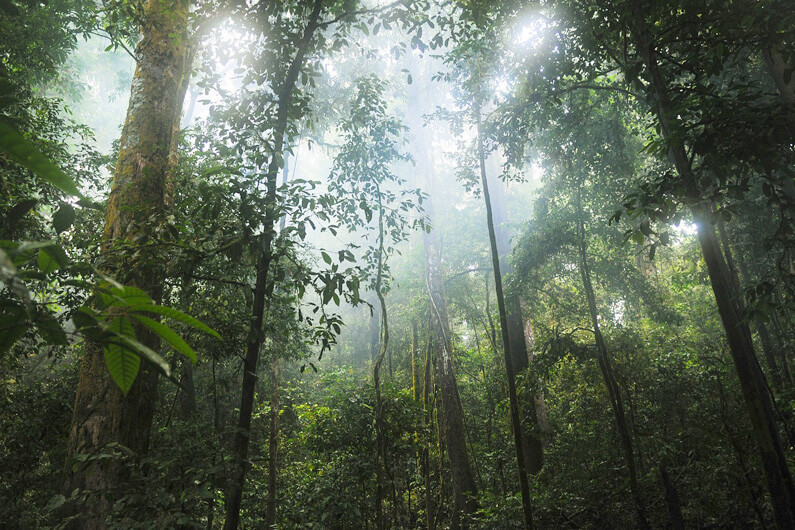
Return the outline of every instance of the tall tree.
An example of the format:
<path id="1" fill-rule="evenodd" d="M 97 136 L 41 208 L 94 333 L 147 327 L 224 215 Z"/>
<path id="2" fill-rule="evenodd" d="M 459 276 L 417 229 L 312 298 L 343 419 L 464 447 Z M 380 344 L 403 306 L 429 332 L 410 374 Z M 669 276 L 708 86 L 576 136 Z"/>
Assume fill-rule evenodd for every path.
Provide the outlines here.
<path id="1" fill-rule="evenodd" d="M 412 191 L 400 189 L 404 181 L 395 174 L 394 165 L 410 158 L 401 148 L 402 135 L 406 128 L 399 120 L 388 114 L 384 96 L 385 84 L 375 76 L 359 79 L 351 105 L 351 112 L 341 125 L 345 142 L 335 160 L 328 188 L 340 197 L 340 218 L 351 231 L 368 229 L 375 213 L 374 243 L 365 250 L 363 272 L 378 300 L 379 332 L 378 350 L 373 360 L 373 381 L 376 397 L 376 410 L 375 427 L 377 451 L 376 511 L 378 528 L 383 528 L 386 524 L 383 513 L 384 490 L 387 486 L 385 476 L 392 476 L 387 466 L 385 422 L 385 409 L 381 392 L 381 369 L 389 347 L 389 325 L 386 296 L 390 286 L 390 272 L 388 259 L 395 251 L 395 246 L 406 239 L 409 228 L 425 226 L 421 218 L 410 222 L 406 215 L 416 209 L 421 214 L 422 194 L 417 190 Z M 413 193 L 417 196 L 417 204 L 409 197 Z"/>
<path id="2" fill-rule="evenodd" d="M 248 458 L 251 423 L 260 349 L 264 336 L 262 328 L 267 301 L 275 286 L 275 281 L 269 276 L 274 257 L 273 246 L 276 233 L 276 224 L 280 217 L 277 202 L 277 177 L 282 164 L 284 148 L 292 111 L 294 92 L 307 56 L 314 48 L 324 6 L 323 0 L 315 0 L 304 12 L 303 28 L 297 31 L 294 53 L 283 51 L 289 58 L 285 68 L 277 78 L 274 85 L 276 114 L 272 131 L 272 147 L 265 177 L 266 203 L 256 267 L 256 277 L 253 295 L 252 312 L 243 369 L 243 378 L 238 426 L 233 444 L 234 468 L 225 499 L 226 509 L 225 529 L 232 530 L 239 527 L 242 494 L 249 465 Z"/>
<path id="3" fill-rule="evenodd" d="M 532 509 L 527 472 L 525 448 L 521 416 L 516 387 L 516 368 L 509 329 L 508 314 L 502 282 L 502 275 L 500 269 L 500 260 L 491 199 L 486 171 L 486 160 L 481 117 L 481 103 L 479 99 L 474 104 L 473 110 L 476 129 L 477 154 L 480 173 L 481 187 L 486 208 L 492 266 L 494 276 L 502 339 L 506 368 L 510 406 L 510 413 L 522 499 L 522 504 L 526 529 L 531 530 L 534 526 Z"/>
<path id="4" fill-rule="evenodd" d="M 598 363 L 608 394 L 618 430 L 619 437 L 627 468 L 630 484 L 630 489 L 636 508 L 639 528 L 644 529 L 650 528 L 645 504 L 642 498 L 638 482 L 635 458 L 635 453 L 626 416 L 624 401 L 614 373 L 611 357 L 599 325 L 599 313 L 592 283 L 588 257 L 588 245 L 581 199 L 579 190 L 577 198 L 578 219 L 577 224 L 579 267 L 598 353 Z"/>
<path id="5" fill-rule="evenodd" d="M 465 438 L 466 434 L 462 409 L 453 361 L 453 352 L 448 319 L 447 306 L 443 289 L 441 246 L 436 231 L 424 235 L 426 274 L 427 287 L 430 299 L 431 323 L 436 361 L 436 380 L 441 396 L 441 408 L 444 414 L 439 418 L 450 465 L 454 502 L 451 526 L 460 529 L 465 523 L 461 518 L 473 514 L 477 509 L 477 488 L 470 464 Z M 433 211 L 430 200 L 425 207 L 433 224 Z"/>
<path id="6" fill-rule="evenodd" d="M 513 265 L 509 258 L 511 251 L 510 233 L 507 225 L 508 219 L 502 182 L 497 179 L 496 155 L 494 154 L 486 160 L 487 172 L 486 176 L 488 180 L 493 213 L 497 246 L 500 260 L 501 274 L 508 278 L 513 272 Z M 543 447 L 541 441 L 537 410 L 537 398 L 529 388 L 518 395 L 522 428 L 521 433 L 526 471 L 533 476 L 541 471 L 543 460 Z M 509 330 L 510 347 L 514 374 L 532 378 L 532 374 L 525 374 L 529 367 L 529 355 L 528 348 L 531 344 L 525 340 L 525 326 L 519 293 L 511 289 L 506 289 L 505 300 Z"/>
<path id="7" fill-rule="evenodd" d="M 659 65 L 657 46 L 647 21 L 647 11 L 640 0 L 633 0 L 630 5 L 633 40 L 645 67 L 654 110 L 660 125 L 662 135 L 668 145 L 668 153 L 686 191 L 690 210 L 696 222 L 698 238 L 707 266 L 714 294 L 751 420 L 771 498 L 777 523 L 782 528 L 795 528 L 795 488 L 785 456 L 768 391 L 757 360 L 749 326 L 740 303 L 740 296 L 731 277 L 731 273 L 721 251 L 712 216 L 703 201 L 704 194 L 701 190 L 676 119 L 677 109 L 670 95 L 668 83 Z"/>
<path id="8" fill-rule="evenodd" d="M 162 275 L 153 256 L 146 252 L 143 257 L 118 249 L 144 242 L 156 232 L 158 222 L 168 210 L 168 169 L 175 121 L 180 112 L 180 87 L 186 71 L 186 53 L 189 1 L 148 0 L 143 11 L 142 38 L 136 49 L 137 64 L 107 211 L 104 234 L 105 246 L 105 270 L 125 283 L 142 289 L 157 301 L 160 296 Z M 94 342 L 87 342 L 81 368 L 68 447 L 69 458 L 92 455 L 110 443 L 119 443 L 140 456 L 147 451 L 157 392 L 158 370 L 147 362 L 126 396 L 112 379 L 105 365 L 102 346 Z M 64 490 L 69 494 L 75 489 L 108 490 L 123 484 L 123 471 L 117 463 L 102 460 L 68 467 Z M 110 499 L 102 496 L 91 506 L 91 512 L 81 515 L 75 526 L 82 528 L 102 528 L 104 516 L 110 508 Z M 156 350 L 159 342 L 156 334 L 142 326 L 136 331 L 141 343 Z"/>

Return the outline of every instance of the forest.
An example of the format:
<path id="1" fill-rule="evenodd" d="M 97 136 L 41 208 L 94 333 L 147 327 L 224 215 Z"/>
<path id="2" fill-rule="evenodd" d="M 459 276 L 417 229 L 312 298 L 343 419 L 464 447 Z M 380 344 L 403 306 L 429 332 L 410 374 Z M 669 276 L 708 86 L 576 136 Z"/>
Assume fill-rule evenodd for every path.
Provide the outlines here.
<path id="1" fill-rule="evenodd" d="M 795 529 L 795 392 L 791 364 L 795 358 L 795 2 L 778 0 L 0 0 L 0 527 L 64 529 L 190 528 L 213 529 Z"/>

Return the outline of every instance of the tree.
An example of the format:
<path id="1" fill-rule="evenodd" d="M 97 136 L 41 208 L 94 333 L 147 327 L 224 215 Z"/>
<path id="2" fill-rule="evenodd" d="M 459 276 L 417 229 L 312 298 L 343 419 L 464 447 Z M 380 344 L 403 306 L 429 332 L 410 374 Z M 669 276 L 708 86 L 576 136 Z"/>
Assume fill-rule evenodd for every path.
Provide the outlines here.
<path id="1" fill-rule="evenodd" d="M 136 50 L 137 64 L 127 117 L 120 144 L 119 158 L 115 167 L 113 188 L 107 209 L 104 236 L 106 242 L 104 270 L 114 273 L 122 281 L 146 292 L 156 301 L 160 298 L 162 275 L 152 255 L 129 252 L 128 248 L 157 241 L 161 221 L 168 210 L 168 162 L 175 122 L 180 113 L 178 92 L 186 69 L 186 54 L 188 1 L 169 3 L 151 0 L 144 9 L 145 21 L 141 28 L 142 38 Z M 102 462 L 86 463 L 73 468 L 70 460 L 89 457 L 109 443 L 118 443 L 137 454 L 144 454 L 148 448 L 159 372 L 154 365 L 147 362 L 127 393 L 118 387 L 105 367 L 103 348 L 95 342 L 88 342 L 81 370 L 70 434 L 65 492 L 69 495 L 76 489 L 111 490 L 123 483 L 123 470 L 117 465 Z M 103 528 L 103 516 L 110 508 L 112 498 L 103 496 L 75 524 L 83 528 Z M 135 332 L 142 344 L 153 350 L 157 349 L 158 335 L 142 324 Z M 127 362 L 135 363 L 134 354 Z"/>

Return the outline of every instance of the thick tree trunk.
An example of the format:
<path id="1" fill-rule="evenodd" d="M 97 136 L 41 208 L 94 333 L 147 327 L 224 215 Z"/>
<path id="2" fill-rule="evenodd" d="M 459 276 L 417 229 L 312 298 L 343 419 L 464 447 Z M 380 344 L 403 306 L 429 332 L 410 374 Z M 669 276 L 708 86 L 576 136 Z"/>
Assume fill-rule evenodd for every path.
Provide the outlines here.
<path id="1" fill-rule="evenodd" d="M 502 278 L 500 270 L 500 261 L 490 195 L 485 166 L 485 155 L 482 137 L 480 107 L 475 108 L 477 143 L 482 188 L 487 215 L 487 221 L 496 294 L 500 319 L 502 340 L 506 367 L 512 429 L 514 436 L 515 450 L 519 475 L 523 510 L 527 530 L 533 529 L 533 519 L 526 465 L 526 460 L 520 411 L 516 389 L 515 375 L 515 360 L 511 349 L 512 345 L 509 330 L 508 314 L 502 286 Z"/>
<path id="2" fill-rule="evenodd" d="M 274 289 L 274 282 L 268 278 L 273 257 L 272 250 L 278 220 L 277 205 L 277 181 L 285 140 L 294 90 L 306 56 L 318 28 L 324 0 L 315 0 L 294 56 L 277 91 L 277 113 L 273 136 L 273 150 L 266 177 L 266 193 L 267 205 L 263 228 L 261 251 L 257 264 L 252 313 L 247 341 L 238 425 L 232 448 L 235 467 L 227 490 L 225 530 L 235 530 L 239 526 L 242 495 L 247 471 L 249 467 L 248 456 L 251 420 L 257 377 L 256 373 L 260 350 L 264 334 L 262 329 L 266 300 Z"/>
<path id="3" fill-rule="evenodd" d="M 179 114 L 179 90 L 185 71 L 185 49 L 187 38 L 187 0 L 166 2 L 151 0 L 145 6 L 145 25 L 142 29 L 143 37 L 136 50 L 137 64 L 107 211 L 104 235 L 105 247 L 146 234 L 148 217 L 162 215 L 168 208 L 169 149 L 172 144 L 174 117 Z M 139 456 L 147 451 L 157 394 L 158 372 L 145 362 L 129 393 L 125 397 L 107 372 L 101 345 L 87 341 L 82 362 L 67 450 L 68 457 L 64 490 L 67 496 L 76 488 L 104 492 L 124 485 L 123 471 L 118 464 L 107 460 L 82 462 L 73 470 L 71 461 L 78 456 L 97 454 L 107 443 L 119 443 Z M 155 265 L 126 256 L 115 256 L 106 265 L 106 271 L 125 283 L 146 290 L 155 301 L 160 298 L 162 278 Z M 102 495 L 90 503 L 89 510 L 74 524 L 74 528 L 104 528 L 104 517 L 111 508 L 109 497 Z M 139 342 L 156 350 L 159 344 L 155 335 L 136 328 Z"/>
<path id="4" fill-rule="evenodd" d="M 613 372 L 610 356 L 599 326 L 598 313 L 595 296 L 591 281 L 590 270 L 587 257 L 587 242 L 583 224 L 581 218 L 578 222 L 580 270 L 598 353 L 598 364 L 606 386 L 619 433 L 619 437 L 628 473 L 630 484 L 630 489 L 636 508 L 639 528 L 643 530 L 650 528 L 646 512 L 646 508 L 641 495 L 638 482 L 633 446 L 629 428 L 626 418 L 624 405 L 620 390 Z M 582 209 L 578 214 L 582 217 Z"/>
<path id="5" fill-rule="evenodd" d="M 434 530 L 433 521 L 434 508 L 432 495 L 430 484 L 430 451 L 432 420 L 432 410 L 430 401 L 432 378 L 432 356 L 433 351 L 432 346 L 433 342 L 431 332 L 432 324 L 429 319 L 428 334 L 426 346 L 424 365 L 423 394 L 424 422 L 426 429 L 427 438 L 423 446 L 421 460 L 421 471 L 423 478 L 423 482 L 425 489 L 425 506 L 426 524 L 427 530 Z"/>
<path id="6" fill-rule="evenodd" d="M 770 47 L 763 50 L 764 58 L 771 76 L 778 90 L 782 100 L 791 112 L 795 112 L 795 77 L 792 73 L 792 69 L 787 63 L 782 54 L 778 51 Z"/>
<path id="7" fill-rule="evenodd" d="M 439 418 L 443 431 L 450 462 L 451 477 L 454 499 L 452 528 L 459 528 L 465 525 L 462 517 L 477 511 L 477 491 L 466 448 L 463 413 L 454 370 L 446 303 L 444 296 L 441 266 L 441 254 L 436 233 L 424 235 L 426 270 L 426 282 L 430 298 L 432 326 L 435 350 L 437 382 L 441 395 L 441 402 L 444 418 Z M 430 201 L 426 201 L 426 212 L 432 217 L 432 208 Z"/>
<path id="8" fill-rule="evenodd" d="M 664 139 L 668 142 L 670 155 L 687 191 L 690 202 L 690 208 L 697 225 L 698 238 L 706 264 L 718 308 L 750 418 L 778 526 L 783 529 L 795 528 L 795 489 L 784 453 L 770 400 L 762 373 L 757 361 L 749 327 L 743 311 L 738 304 L 739 294 L 734 291 L 730 273 L 723 257 L 707 206 L 701 201 L 697 184 L 685 146 L 677 130 L 675 109 L 669 95 L 667 85 L 657 62 L 653 41 L 643 13 L 642 0 L 633 0 L 631 5 L 635 28 L 634 41 L 648 71 L 650 85 L 656 104 L 656 112 Z"/>

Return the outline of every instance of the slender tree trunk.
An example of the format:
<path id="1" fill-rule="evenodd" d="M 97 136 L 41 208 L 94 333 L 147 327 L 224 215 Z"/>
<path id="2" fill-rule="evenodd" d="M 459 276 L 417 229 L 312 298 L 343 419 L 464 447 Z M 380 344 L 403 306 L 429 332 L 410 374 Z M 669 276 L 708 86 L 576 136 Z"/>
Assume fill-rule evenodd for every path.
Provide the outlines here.
<path id="1" fill-rule="evenodd" d="M 432 354 L 433 350 L 432 327 L 431 321 L 429 319 L 428 328 L 428 334 L 426 346 L 424 365 L 423 394 L 424 419 L 426 431 L 426 437 L 422 452 L 421 469 L 425 491 L 425 504 L 426 526 L 428 530 L 434 530 L 433 521 L 434 508 L 430 480 L 430 449 L 432 422 L 432 409 L 430 401 L 430 391 L 432 382 L 431 378 L 432 372 Z"/>
<path id="2" fill-rule="evenodd" d="M 667 466 L 661 462 L 659 466 L 659 473 L 664 486 L 666 505 L 668 512 L 670 526 L 672 530 L 684 530 L 684 524 L 681 501 L 679 494 L 668 473 Z"/>
<path id="3" fill-rule="evenodd" d="M 375 362 L 378 356 L 379 351 L 380 335 L 381 315 L 380 302 L 376 299 L 374 303 L 370 320 L 370 343 L 369 345 L 370 349 L 369 353 L 371 362 Z"/>
<path id="4" fill-rule="evenodd" d="M 536 396 L 529 392 L 517 392 L 522 427 L 521 432 L 526 471 L 531 475 L 535 475 L 541 470 L 543 463 L 543 447 L 539 433 L 538 418 L 536 407 Z M 514 374 L 519 375 L 528 370 L 529 365 L 528 344 L 525 340 L 524 323 L 518 292 L 509 289 L 505 294 L 505 303 L 511 356 Z M 498 253 L 500 262 L 501 274 L 507 278 L 514 270 L 508 257 L 511 250 L 509 233 L 506 226 L 507 216 L 502 185 L 493 173 L 490 177 L 487 171 L 486 177 L 490 182 L 490 188 Z M 487 163 L 492 159 L 484 161 Z"/>
<path id="5" fill-rule="evenodd" d="M 619 387 L 612 369 L 611 359 L 598 322 L 598 311 L 591 281 L 590 270 L 587 257 L 587 242 L 582 219 L 583 213 L 580 207 L 578 223 L 580 270 L 598 353 L 598 364 L 608 391 L 609 398 L 618 429 L 620 441 L 629 477 L 631 494 L 636 507 L 639 528 L 643 530 L 650 528 L 646 512 L 646 508 L 641 495 L 638 482 L 633 446 L 622 397 Z"/>
<path id="6" fill-rule="evenodd" d="M 533 529 L 533 519 L 526 465 L 525 460 L 524 442 L 522 434 L 521 414 L 517 396 L 515 377 L 515 362 L 511 348 L 512 344 L 509 333 L 508 313 L 503 291 L 499 257 L 490 195 L 485 166 L 485 153 L 483 144 L 479 103 L 475 105 L 476 129 L 481 182 L 486 210 L 496 295 L 500 317 L 501 331 L 506 367 L 511 421 L 514 438 L 516 456 L 521 490 L 523 511 L 527 530 Z"/>
<path id="7" fill-rule="evenodd" d="M 188 0 L 166 2 L 150 0 L 145 7 L 145 24 L 142 29 L 143 37 L 136 50 L 137 64 L 107 211 L 104 235 L 105 247 L 146 234 L 150 227 L 145 224 L 151 215 L 159 216 L 168 210 L 169 149 L 172 144 L 174 117 L 179 115 L 179 90 L 185 71 L 185 49 L 187 38 Z M 73 469 L 71 462 L 77 456 L 96 454 L 108 443 L 120 443 L 138 456 L 147 452 L 157 394 L 158 372 L 145 361 L 128 395 L 123 395 L 107 372 L 101 345 L 87 341 L 82 362 L 67 450 L 68 456 L 64 489 L 67 497 L 76 489 L 94 490 L 100 492 L 122 486 L 124 481 L 123 471 L 118 464 L 108 460 L 84 462 Z M 154 264 L 127 255 L 107 264 L 106 271 L 124 283 L 142 288 L 156 301 L 161 297 L 161 274 Z M 104 528 L 104 517 L 112 507 L 110 499 L 100 494 L 74 524 L 74 528 Z M 156 350 L 160 342 L 153 333 L 136 327 L 138 341 Z"/>
<path id="8" fill-rule="evenodd" d="M 266 514 L 265 528 L 270 529 L 275 527 L 277 506 L 276 502 L 277 486 L 278 464 L 280 396 L 280 362 L 278 357 L 274 357 L 271 362 L 270 377 L 270 415 L 269 438 L 268 467 L 268 492 Z"/>
<path id="9" fill-rule="evenodd" d="M 225 500 L 226 510 L 225 530 L 235 530 L 239 526 L 242 494 L 248 468 L 248 451 L 259 355 L 264 333 L 262 328 L 266 301 L 274 289 L 274 281 L 268 279 L 273 257 L 272 250 L 278 218 L 277 203 L 277 181 L 285 140 L 294 90 L 306 56 L 318 28 L 324 0 L 315 0 L 302 36 L 282 82 L 277 88 L 277 113 L 273 136 L 273 151 L 266 176 L 266 212 L 264 221 L 260 255 L 257 262 L 252 311 L 245 356 L 239 418 L 232 449 L 234 468 Z"/>
<path id="10" fill-rule="evenodd" d="M 386 447 L 384 437 L 384 410 L 381 392 L 380 379 L 380 370 L 384 360 L 388 346 L 389 332 L 385 299 L 382 290 L 385 228 L 384 223 L 384 211 L 381 201 L 380 190 L 376 182 L 376 187 L 378 195 L 378 234 L 377 271 L 375 288 L 380 310 L 380 345 L 373 367 L 373 378 L 376 394 L 376 418 L 375 422 L 377 455 L 377 463 L 376 467 L 377 481 L 376 498 L 377 506 L 377 524 L 379 530 L 384 529 L 383 506 L 383 492 L 386 470 Z"/>
<path id="11" fill-rule="evenodd" d="M 452 528 L 460 528 L 466 524 L 461 517 L 474 513 L 477 509 L 477 490 L 470 465 L 466 447 L 463 414 L 452 358 L 452 344 L 450 338 L 446 301 L 444 297 L 441 267 L 441 252 L 436 235 L 425 233 L 426 281 L 430 299 L 434 344 L 435 348 L 437 381 L 441 394 L 441 402 L 444 419 L 438 418 L 443 430 L 449 458 L 454 501 L 452 519 Z M 426 201 L 426 212 L 432 217 L 432 204 Z"/>
<path id="12" fill-rule="evenodd" d="M 418 380 L 417 354 L 418 352 L 418 326 L 416 320 L 412 318 L 411 323 L 411 359 L 412 381 L 412 394 L 415 402 L 420 402 L 420 388 Z"/>
<path id="13" fill-rule="evenodd" d="M 663 137 L 668 143 L 670 155 L 687 191 L 691 211 L 697 226 L 698 239 L 704 256 L 717 304 L 752 425 L 778 526 L 783 529 L 795 528 L 795 489 L 784 453 L 770 400 L 761 370 L 758 365 L 749 327 L 738 301 L 739 294 L 734 291 L 729 270 L 723 258 L 707 206 L 700 199 L 700 194 L 684 144 L 677 130 L 676 112 L 668 92 L 668 87 L 659 68 L 652 38 L 643 13 L 642 0 L 633 0 L 631 7 L 635 26 L 634 39 L 648 72 L 650 85 L 656 104 L 656 110 Z"/>

